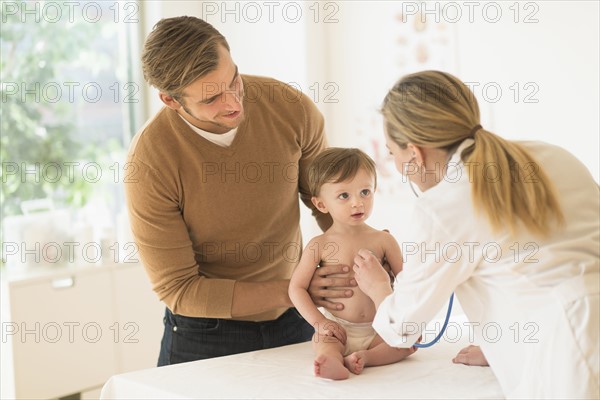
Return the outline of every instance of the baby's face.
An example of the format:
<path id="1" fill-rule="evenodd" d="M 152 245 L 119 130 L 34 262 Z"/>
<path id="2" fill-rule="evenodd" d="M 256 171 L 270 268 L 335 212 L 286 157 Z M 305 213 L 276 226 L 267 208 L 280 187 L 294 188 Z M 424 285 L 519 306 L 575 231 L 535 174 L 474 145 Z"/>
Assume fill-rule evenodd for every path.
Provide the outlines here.
<path id="1" fill-rule="evenodd" d="M 322 186 L 318 197 L 324 207 L 331 215 L 334 221 L 354 225 L 362 223 L 370 216 L 373 206 L 373 197 L 375 189 L 375 179 L 370 173 L 361 168 L 354 177 L 346 181 L 335 183 L 326 183 Z"/>

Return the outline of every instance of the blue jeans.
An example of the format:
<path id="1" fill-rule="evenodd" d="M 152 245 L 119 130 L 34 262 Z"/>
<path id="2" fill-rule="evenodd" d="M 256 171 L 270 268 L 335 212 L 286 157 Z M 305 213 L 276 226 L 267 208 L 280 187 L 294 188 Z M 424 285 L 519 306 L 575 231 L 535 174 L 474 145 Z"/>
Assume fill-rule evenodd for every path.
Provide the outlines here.
<path id="1" fill-rule="evenodd" d="M 161 344 L 158 366 L 174 364 L 270 348 L 307 341 L 311 339 L 314 332 L 314 328 L 304 320 L 295 308 L 290 308 L 276 320 L 257 322 L 210 318 L 193 318 L 174 314 L 167 308 L 163 319 L 165 328 Z"/>

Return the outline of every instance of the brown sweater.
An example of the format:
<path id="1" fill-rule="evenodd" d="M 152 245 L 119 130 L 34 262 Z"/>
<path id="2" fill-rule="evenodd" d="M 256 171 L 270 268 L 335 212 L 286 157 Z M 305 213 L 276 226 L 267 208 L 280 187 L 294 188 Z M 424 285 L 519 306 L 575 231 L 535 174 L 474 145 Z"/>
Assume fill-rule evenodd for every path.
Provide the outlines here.
<path id="1" fill-rule="evenodd" d="M 302 247 L 300 230 L 298 192 L 305 203 L 311 207 L 306 175 L 307 165 L 326 146 L 323 117 L 309 98 L 281 82 L 263 77 L 243 76 L 246 94 L 244 100 L 245 116 L 230 147 L 222 147 L 207 140 L 191 130 L 176 112 L 165 107 L 134 137 L 129 153 L 125 188 L 132 229 L 142 261 L 156 293 L 173 313 L 195 317 L 230 318 L 235 281 L 262 281 L 288 279 L 297 263 Z M 276 319 L 285 309 L 275 309 L 242 319 L 258 321 Z M 313 208 L 313 212 L 322 228 L 326 228 L 329 220 Z"/>

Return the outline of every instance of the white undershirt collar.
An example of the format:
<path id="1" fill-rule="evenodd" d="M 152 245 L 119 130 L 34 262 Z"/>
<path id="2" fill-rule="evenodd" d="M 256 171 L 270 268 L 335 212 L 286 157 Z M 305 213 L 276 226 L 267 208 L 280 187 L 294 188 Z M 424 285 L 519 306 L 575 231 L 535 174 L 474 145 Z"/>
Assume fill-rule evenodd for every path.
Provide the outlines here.
<path id="1" fill-rule="evenodd" d="M 205 131 L 193 125 L 188 121 L 180 115 L 179 115 L 186 124 L 195 132 L 204 138 L 222 147 L 229 147 L 233 141 L 237 132 L 237 127 L 225 133 L 221 134 L 217 134 Z"/>

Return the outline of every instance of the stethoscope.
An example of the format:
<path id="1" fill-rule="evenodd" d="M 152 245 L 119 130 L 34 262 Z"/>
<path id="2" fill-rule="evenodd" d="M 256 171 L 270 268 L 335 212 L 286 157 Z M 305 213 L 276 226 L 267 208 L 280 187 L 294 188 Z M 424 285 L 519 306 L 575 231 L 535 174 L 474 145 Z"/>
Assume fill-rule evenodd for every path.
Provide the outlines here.
<path id="1" fill-rule="evenodd" d="M 428 343 L 416 343 L 415 342 L 414 347 L 421 348 L 425 348 L 429 347 L 438 342 L 443 335 L 445 331 L 448 324 L 452 308 L 453 303 L 454 293 L 452 293 L 450 297 L 447 313 L 445 319 L 445 321 L 441 329 L 441 330 L 434 340 Z"/>

